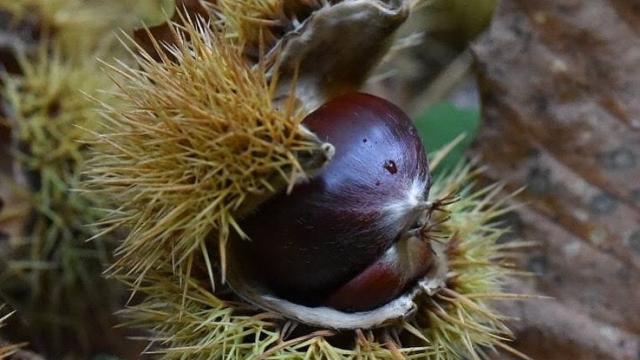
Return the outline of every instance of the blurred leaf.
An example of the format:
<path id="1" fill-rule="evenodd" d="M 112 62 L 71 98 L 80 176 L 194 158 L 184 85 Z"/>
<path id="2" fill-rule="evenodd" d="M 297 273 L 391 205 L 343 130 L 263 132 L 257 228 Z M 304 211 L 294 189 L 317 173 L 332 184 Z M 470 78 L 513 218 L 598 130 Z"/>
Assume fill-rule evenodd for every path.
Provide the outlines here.
<path id="1" fill-rule="evenodd" d="M 449 153 L 435 172 L 437 173 L 450 169 L 457 164 L 462 158 L 466 149 L 470 146 L 476 136 L 478 129 L 480 117 L 480 112 L 474 109 L 462 108 L 448 102 L 442 102 L 429 108 L 421 115 L 416 120 L 416 125 L 429 154 L 432 154 L 451 142 L 460 135 L 464 134 L 465 138 Z"/>
<path id="2" fill-rule="evenodd" d="M 486 29 L 489 24 L 497 4 L 497 0 L 449 0 L 448 3 L 451 12 L 458 25 L 467 37 L 468 38 L 473 38 Z"/>
<path id="3" fill-rule="evenodd" d="M 513 201 L 517 211 L 506 221 L 513 224 L 514 237 L 538 243 L 519 258 L 521 265 L 538 276 L 522 280 L 535 293 L 552 297 L 554 301 L 524 302 L 506 315 L 523 320 L 512 324 L 517 340 L 513 347 L 535 359 L 558 360 L 640 360 L 640 205 L 640 45 L 640 9 L 638 1 L 618 0 L 538 0 L 502 0 L 487 35 L 473 47 L 482 101 L 483 121 L 476 145 L 488 177 L 502 182 L 508 192 L 525 188 Z"/>
<path id="4" fill-rule="evenodd" d="M 433 0 L 424 8 L 426 19 L 425 24 L 427 29 L 436 36 L 437 39 L 443 40 L 451 45 L 462 48 L 487 28 L 490 22 L 498 0 Z"/>

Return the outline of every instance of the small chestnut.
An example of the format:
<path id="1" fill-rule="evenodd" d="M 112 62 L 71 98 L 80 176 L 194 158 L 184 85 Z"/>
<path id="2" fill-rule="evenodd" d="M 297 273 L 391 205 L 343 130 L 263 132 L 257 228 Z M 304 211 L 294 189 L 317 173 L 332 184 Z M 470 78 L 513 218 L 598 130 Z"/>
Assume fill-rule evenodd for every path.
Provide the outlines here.
<path id="1" fill-rule="evenodd" d="M 386 100 L 367 94 L 355 93 L 341 96 L 328 102 L 307 116 L 302 123 L 322 140 L 335 146 L 335 154 L 331 161 L 307 182 L 295 186 L 291 192 L 276 195 L 243 220 L 240 225 L 251 240 L 242 242 L 243 255 L 254 274 L 279 297 L 308 306 L 325 305 L 348 311 L 367 310 L 391 300 L 410 283 L 426 272 L 430 259 L 429 245 L 410 235 L 426 209 L 430 178 L 426 153 L 416 129 L 406 114 Z"/>

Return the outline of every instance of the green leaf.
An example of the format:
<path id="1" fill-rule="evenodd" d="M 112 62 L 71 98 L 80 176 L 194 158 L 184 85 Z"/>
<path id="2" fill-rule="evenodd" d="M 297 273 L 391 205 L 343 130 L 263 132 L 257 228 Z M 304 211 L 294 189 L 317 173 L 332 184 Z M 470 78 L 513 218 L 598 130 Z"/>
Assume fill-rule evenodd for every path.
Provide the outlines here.
<path id="1" fill-rule="evenodd" d="M 457 145 L 453 149 L 446 157 L 441 164 L 434 172 L 439 173 L 445 172 L 450 169 L 461 161 L 464 155 L 465 150 L 470 146 L 477 134 L 480 120 L 480 113 L 478 109 L 461 108 L 449 102 L 441 102 L 430 107 L 416 119 L 416 126 L 430 156 L 431 155 L 446 145 L 450 143 L 461 134 L 465 134 L 465 138 Z"/>

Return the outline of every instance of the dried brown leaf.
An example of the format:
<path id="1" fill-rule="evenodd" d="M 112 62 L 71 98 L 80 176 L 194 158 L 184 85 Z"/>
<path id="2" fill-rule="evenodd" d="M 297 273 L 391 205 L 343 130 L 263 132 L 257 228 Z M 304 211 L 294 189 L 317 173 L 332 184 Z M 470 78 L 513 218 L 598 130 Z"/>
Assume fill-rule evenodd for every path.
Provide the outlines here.
<path id="1" fill-rule="evenodd" d="M 512 312 L 523 317 L 517 348 L 538 359 L 637 359 L 640 353 L 640 288 L 634 285 L 640 283 L 640 73 L 640 7 L 637 2 L 617 0 L 545 0 L 541 1 L 505 0 L 501 4 L 489 32 L 474 46 L 484 109 L 484 126 L 476 145 L 493 178 L 505 181 L 512 190 L 527 185 L 520 199 L 529 205 L 511 218 L 523 238 L 540 242 L 540 248 L 529 253 L 523 261 L 529 269 L 539 275 L 530 284 L 537 292 L 555 297 L 556 301 L 523 306 Z"/>

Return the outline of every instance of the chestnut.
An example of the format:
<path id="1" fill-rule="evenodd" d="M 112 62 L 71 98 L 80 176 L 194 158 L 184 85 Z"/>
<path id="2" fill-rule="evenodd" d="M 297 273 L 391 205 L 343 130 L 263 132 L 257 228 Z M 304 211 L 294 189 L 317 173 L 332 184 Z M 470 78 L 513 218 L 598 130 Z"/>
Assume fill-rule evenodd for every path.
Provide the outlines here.
<path id="1" fill-rule="evenodd" d="M 422 142 L 412 122 L 402 110 L 384 99 L 363 93 L 351 93 L 333 99 L 308 115 L 302 123 L 312 132 L 335 147 L 335 154 L 330 162 L 307 182 L 296 185 L 289 193 L 278 194 L 247 216 L 240 225 L 250 240 L 241 242 L 244 260 L 256 277 L 279 297 L 308 306 L 326 305 L 349 311 L 367 310 L 390 300 L 427 269 L 430 255 L 428 244 L 411 235 L 426 210 L 430 179 L 427 159 Z"/>

